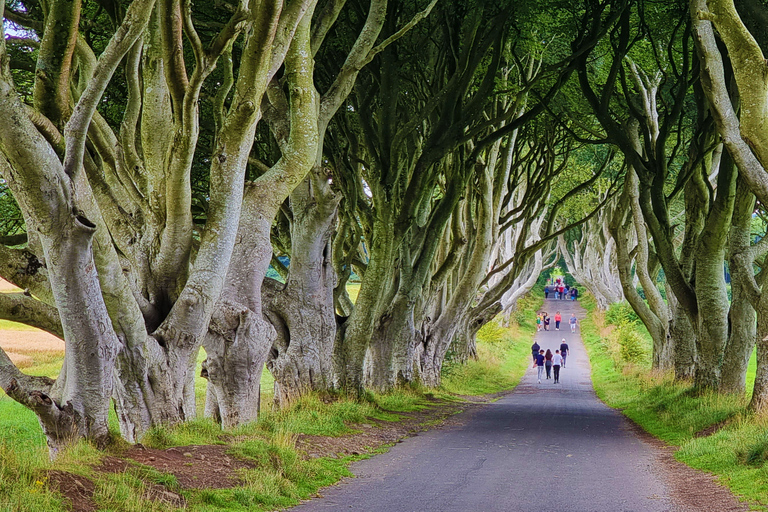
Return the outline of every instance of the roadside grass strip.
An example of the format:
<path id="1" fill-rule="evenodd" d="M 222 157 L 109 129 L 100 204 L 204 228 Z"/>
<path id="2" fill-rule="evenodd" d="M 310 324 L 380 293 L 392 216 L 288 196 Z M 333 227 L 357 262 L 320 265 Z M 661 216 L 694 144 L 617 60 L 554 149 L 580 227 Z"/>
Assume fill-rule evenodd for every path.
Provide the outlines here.
<path id="1" fill-rule="evenodd" d="M 581 303 L 589 313 L 581 323 L 581 334 L 590 358 L 594 386 L 597 394 L 609 406 L 620 409 L 625 415 L 652 435 L 678 448 L 674 455 L 676 459 L 694 468 L 715 474 L 719 481 L 757 510 L 768 510 L 768 418 L 756 416 L 745 411 L 750 394 L 735 395 L 712 392 L 697 392 L 690 382 L 675 382 L 672 372 L 651 371 L 648 356 L 638 362 L 631 363 L 622 358 L 620 344 L 615 333 L 618 328 L 630 326 L 643 341 L 642 348 L 646 356 L 651 354 L 651 339 L 641 322 L 627 321 L 625 315 L 609 310 L 608 314 L 598 311 L 592 296 L 585 296 Z M 747 389 L 752 389 L 755 376 L 754 353 L 747 376 Z M 606 319 L 618 320 L 619 326 L 611 325 Z"/>

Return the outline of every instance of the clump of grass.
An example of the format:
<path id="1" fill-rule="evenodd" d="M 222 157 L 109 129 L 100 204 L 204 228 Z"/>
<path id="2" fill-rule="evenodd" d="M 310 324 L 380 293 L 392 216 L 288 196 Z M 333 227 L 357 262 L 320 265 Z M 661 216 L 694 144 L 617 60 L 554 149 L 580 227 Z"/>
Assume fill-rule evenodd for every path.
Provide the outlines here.
<path id="1" fill-rule="evenodd" d="M 149 430 L 141 440 L 142 444 L 153 448 L 164 449 L 173 446 L 183 446 L 197 444 L 224 444 L 221 427 L 213 420 L 209 418 L 196 418 L 196 419 L 171 427 L 163 425 L 156 426 Z"/>
<path id="2" fill-rule="evenodd" d="M 19 451 L 17 447 L 5 442 L 0 441 L 0 497 L 0 510 L 24 512 L 52 511 L 65 510 L 64 506 L 60 497 L 49 489 L 47 485 L 46 469 L 47 449 L 41 447 L 34 451 L 34 457 L 29 452 Z"/>
<path id="3" fill-rule="evenodd" d="M 93 499 L 99 506 L 99 510 L 119 510 L 123 512 L 168 512 L 180 509 L 171 505 L 165 501 L 152 499 L 148 483 L 142 476 L 146 476 L 131 471 L 120 474 L 112 474 L 100 475 L 96 483 Z"/>

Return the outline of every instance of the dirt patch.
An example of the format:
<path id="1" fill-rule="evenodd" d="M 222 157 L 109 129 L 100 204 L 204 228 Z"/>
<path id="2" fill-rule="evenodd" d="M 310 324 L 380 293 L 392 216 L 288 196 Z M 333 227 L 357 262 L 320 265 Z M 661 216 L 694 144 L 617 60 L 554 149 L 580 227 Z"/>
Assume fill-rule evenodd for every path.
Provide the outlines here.
<path id="1" fill-rule="evenodd" d="M 664 480 L 670 489 L 670 494 L 675 502 L 676 506 L 675 512 L 741 512 L 751 510 L 748 506 L 737 499 L 730 490 L 718 483 L 715 476 L 709 473 L 694 469 L 678 461 L 673 457 L 677 447 L 671 446 L 654 437 L 632 422 L 627 420 L 638 437 L 655 448 L 656 456 L 665 474 Z"/>
<path id="2" fill-rule="evenodd" d="M 225 453 L 230 447 L 223 445 L 189 446 L 171 448 L 164 450 L 150 449 L 137 445 L 129 450 L 125 455 L 129 459 L 153 468 L 161 472 L 174 475 L 181 489 L 217 489 L 237 487 L 241 483 L 236 470 L 256 467 L 252 463 L 236 458 Z"/>
<path id="3" fill-rule="evenodd" d="M 67 472 L 53 470 L 48 472 L 49 486 L 54 490 L 59 492 L 70 501 L 73 511 L 80 512 L 93 512 L 98 510 L 98 505 L 92 500 L 95 488 L 94 484 L 87 478 Z"/>
<path id="4" fill-rule="evenodd" d="M 366 423 L 352 426 L 353 434 L 337 437 L 298 435 L 296 445 L 308 458 L 333 457 L 362 454 L 400 441 L 419 432 L 442 426 L 462 424 L 469 420 L 472 414 L 501 393 L 487 398 L 468 397 L 468 402 L 451 402 L 439 400 L 431 400 L 433 407 L 421 411 L 405 412 L 392 412 L 401 417 L 402 421 L 394 422 L 371 419 Z M 256 467 L 251 463 L 234 457 L 226 453 L 230 446 L 221 445 L 172 447 L 164 450 L 152 449 L 137 445 L 128 450 L 119 457 L 107 456 L 94 468 L 97 472 L 108 473 L 140 472 L 138 464 L 151 467 L 160 472 L 173 475 L 180 489 L 216 489 L 236 487 L 242 483 L 237 470 Z M 50 471 L 49 476 L 50 486 L 70 501 L 72 512 L 91 512 L 99 509 L 93 499 L 95 485 L 89 479 L 61 471 Z M 142 476 L 147 489 L 144 498 L 163 502 L 175 507 L 185 507 L 184 497 L 174 491 L 175 485 L 168 487 L 151 482 Z"/>
<path id="5" fill-rule="evenodd" d="M 721 421 L 707 427 L 695 433 L 694 436 L 695 438 L 706 437 L 711 435 L 715 433 L 724 427 L 729 424 L 730 420 L 726 418 L 726 420 Z"/>

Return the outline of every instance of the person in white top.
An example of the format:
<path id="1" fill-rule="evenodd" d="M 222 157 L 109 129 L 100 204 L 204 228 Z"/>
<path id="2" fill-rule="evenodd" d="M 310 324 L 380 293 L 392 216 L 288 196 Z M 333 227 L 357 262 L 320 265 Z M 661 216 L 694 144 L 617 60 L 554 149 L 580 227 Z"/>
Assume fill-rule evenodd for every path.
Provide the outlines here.
<path id="1" fill-rule="evenodd" d="M 563 359 L 561 355 L 559 350 L 556 350 L 552 361 L 552 365 L 554 380 L 555 384 L 559 383 L 560 368 L 563 362 Z"/>

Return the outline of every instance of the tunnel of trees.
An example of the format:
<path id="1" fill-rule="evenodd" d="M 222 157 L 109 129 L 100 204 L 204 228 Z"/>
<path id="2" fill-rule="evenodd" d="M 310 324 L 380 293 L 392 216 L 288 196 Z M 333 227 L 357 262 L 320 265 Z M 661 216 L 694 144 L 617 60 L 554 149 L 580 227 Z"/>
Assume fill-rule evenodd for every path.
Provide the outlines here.
<path id="1" fill-rule="evenodd" d="M 5 0 L 0 71 L 0 276 L 26 291 L 0 295 L 0 317 L 44 329 L 66 341 L 65 364 L 56 380 L 25 375 L 0 348 L 0 388 L 37 415 L 52 452 L 82 436 L 102 446 L 109 441 L 108 412 L 114 406 L 123 438 L 136 443 L 153 425 L 184 422 L 195 416 L 195 363 L 202 348 L 207 386 L 205 413 L 229 429 L 258 418 L 259 382 L 265 367 L 275 378 L 275 404 L 282 407 L 308 391 L 384 391 L 413 381 L 436 388 L 447 355 L 462 360 L 475 356 L 475 337 L 482 325 L 509 314 L 542 272 L 563 259 L 574 278 L 594 295 L 601 307 L 626 299 L 653 337 L 653 366 L 692 381 L 696 389 L 744 394 L 747 362 L 756 346 L 758 370 L 750 408 L 768 411 L 768 305 L 764 206 L 768 198 L 768 32 L 768 7 L 763 0 L 284 0 L 123 0 Z M 359 280 L 359 295 L 352 302 L 346 284 Z"/>

